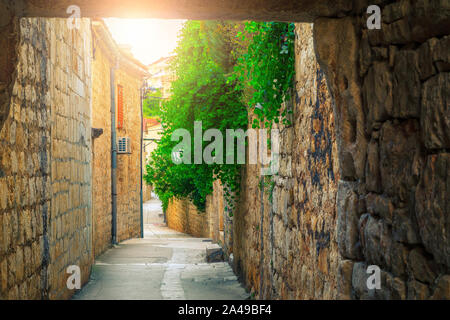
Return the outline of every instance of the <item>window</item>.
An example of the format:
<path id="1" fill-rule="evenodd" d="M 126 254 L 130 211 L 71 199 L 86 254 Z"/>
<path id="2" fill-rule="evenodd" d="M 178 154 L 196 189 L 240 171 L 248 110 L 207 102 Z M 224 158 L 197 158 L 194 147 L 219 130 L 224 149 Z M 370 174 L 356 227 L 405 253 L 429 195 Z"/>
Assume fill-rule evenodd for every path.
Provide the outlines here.
<path id="1" fill-rule="evenodd" d="M 124 116 L 123 97 L 123 87 L 120 85 L 118 85 L 117 88 L 117 128 L 121 129 L 124 125 Z"/>

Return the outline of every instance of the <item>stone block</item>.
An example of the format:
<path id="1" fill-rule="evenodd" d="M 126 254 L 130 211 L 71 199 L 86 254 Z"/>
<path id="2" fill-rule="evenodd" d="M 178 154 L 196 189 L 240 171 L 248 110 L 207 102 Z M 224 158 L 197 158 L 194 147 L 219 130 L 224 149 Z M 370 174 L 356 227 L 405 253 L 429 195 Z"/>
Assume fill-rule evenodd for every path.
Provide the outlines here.
<path id="1" fill-rule="evenodd" d="M 206 250 L 206 261 L 209 263 L 215 262 L 219 262 L 224 261 L 223 252 L 222 248 L 217 244 L 208 244 Z"/>
<path id="2" fill-rule="evenodd" d="M 393 238 L 396 241 L 409 244 L 420 244 L 421 240 L 419 234 L 417 224 L 414 213 L 414 211 L 409 208 L 403 208 L 394 210 L 392 226 Z"/>
<path id="3" fill-rule="evenodd" d="M 410 12 L 411 8 L 410 1 L 408 0 L 402 0 L 387 5 L 384 7 L 382 16 L 383 22 L 389 24 L 401 19 L 402 18 L 407 16 Z"/>
<path id="4" fill-rule="evenodd" d="M 352 284 L 352 277 L 354 262 L 350 260 L 343 260 L 339 262 L 338 273 L 338 279 L 337 283 L 338 287 L 337 288 L 339 294 L 338 298 L 342 300 L 351 300 Z"/>
<path id="5" fill-rule="evenodd" d="M 415 213 L 421 238 L 427 251 L 433 254 L 436 262 L 450 267 L 450 228 L 448 227 L 450 224 L 450 198 L 448 198 L 450 182 L 450 153 L 440 153 L 442 154 L 429 155 L 422 173 L 420 181 L 415 194 L 416 198 Z"/>
<path id="6" fill-rule="evenodd" d="M 379 216 L 385 220 L 388 224 L 392 224 L 394 211 L 395 209 L 393 204 L 391 200 L 384 196 L 373 193 L 369 193 L 366 198 L 366 208 L 369 213 L 376 216 Z"/>
<path id="7" fill-rule="evenodd" d="M 7 208 L 8 202 L 8 198 L 9 191 L 7 187 L 7 183 L 5 178 L 0 178 L 0 210 L 5 209 Z"/>
<path id="8" fill-rule="evenodd" d="M 439 1 L 427 0 L 418 0 L 416 1 L 411 1 L 412 6 L 408 19 L 411 29 L 412 40 L 418 42 L 424 42 L 428 39 L 441 36 L 448 35 L 448 31 L 450 28 L 450 2 L 443 0 Z"/>
<path id="9" fill-rule="evenodd" d="M 407 283 L 407 299 L 412 300 L 425 300 L 430 296 L 430 292 L 428 286 L 420 282 L 415 280 L 412 280 Z"/>
<path id="10" fill-rule="evenodd" d="M 367 265 L 362 262 L 358 262 L 353 264 L 352 277 L 352 287 L 355 295 L 351 298 L 368 299 L 369 297 L 368 293 L 367 282 L 368 274 L 366 273 L 367 269 Z"/>
<path id="11" fill-rule="evenodd" d="M 430 298 L 434 300 L 449 300 L 450 298 L 450 275 L 442 275 L 437 279 L 437 283 L 432 296 Z"/>
<path id="12" fill-rule="evenodd" d="M 416 185 L 418 180 L 422 160 L 420 152 L 419 126 L 416 120 L 409 120 L 398 123 L 391 121 L 387 121 L 383 124 L 380 135 L 380 169 L 383 192 L 389 196 L 404 202 L 408 202 L 411 196 L 412 187 Z"/>
<path id="13" fill-rule="evenodd" d="M 366 174 L 366 187 L 368 191 L 377 192 L 377 193 L 381 192 L 381 180 L 380 171 L 379 150 L 378 143 L 372 139 L 368 145 L 367 151 Z"/>
<path id="14" fill-rule="evenodd" d="M 364 100 L 364 105 L 367 112 L 367 119 L 366 130 L 369 134 L 377 124 L 386 120 L 389 114 L 392 114 L 393 106 L 393 78 L 387 62 L 382 62 L 374 61 L 365 78 L 362 91 Z"/>
<path id="15" fill-rule="evenodd" d="M 425 283 L 432 284 L 437 276 L 436 267 L 431 258 L 426 259 L 424 251 L 418 248 L 414 248 L 416 249 L 411 250 L 408 257 L 408 267 L 411 271 L 411 272 L 415 279 L 421 281 L 419 282 Z"/>
<path id="16" fill-rule="evenodd" d="M 421 45 L 418 50 L 418 61 L 420 77 L 421 81 L 429 78 L 436 73 L 436 69 L 433 62 L 433 53 L 435 52 L 434 48 L 435 48 L 438 41 L 435 37 L 426 42 Z"/>
<path id="17" fill-rule="evenodd" d="M 6 258 L 1 261 L 0 259 L 0 293 L 5 292 L 7 292 L 6 291 L 8 287 L 8 269 L 7 260 Z"/>
<path id="18" fill-rule="evenodd" d="M 420 103 L 421 87 L 420 78 L 418 70 L 418 54 L 412 50 L 401 50 L 396 53 L 395 58 L 395 63 L 393 75 L 393 108 L 390 115 L 395 118 L 419 118 L 420 114 Z"/>

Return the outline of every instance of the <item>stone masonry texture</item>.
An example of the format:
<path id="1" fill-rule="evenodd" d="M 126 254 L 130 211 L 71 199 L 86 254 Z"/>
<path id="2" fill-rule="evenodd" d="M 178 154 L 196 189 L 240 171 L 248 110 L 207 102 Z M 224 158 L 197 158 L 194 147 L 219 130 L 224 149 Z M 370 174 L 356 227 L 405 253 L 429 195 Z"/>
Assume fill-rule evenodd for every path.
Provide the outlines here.
<path id="1" fill-rule="evenodd" d="M 214 190 L 212 194 L 207 196 L 206 203 L 206 207 L 204 212 L 198 210 L 192 202 L 187 199 L 178 199 L 174 198 L 170 200 L 166 213 L 167 224 L 169 228 L 198 237 L 210 238 L 214 241 L 224 246 L 224 215 L 226 214 L 225 201 L 223 191 L 223 187 L 219 180 L 215 180 L 213 184 Z"/>
<path id="2" fill-rule="evenodd" d="M 94 256 L 103 252 L 111 243 L 110 162 L 110 119 L 109 68 L 112 63 L 104 58 L 99 48 L 96 60 L 93 56 L 91 20 L 82 18 L 79 28 L 70 28 L 66 19 L 22 18 L 17 20 L 17 63 L 10 92 L 9 108 L 0 132 L 0 299 L 68 299 L 75 291 L 67 289 L 67 267 L 73 265 L 80 266 L 82 284 L 86 283 L 89 277 Z M 124 62 L 117 72 L 117 84 L 124 84 L 125 127 L 117 136 L 130 136 L 132 143 L 132 153 L 120 157 L 118 165 L 118 237 L 119 241 L 139 236 L 140 228 L 139 210 L 140 174 L 140 96 L 141 74 L 135 74 Z M 92 141 L 92 128 L 104 128 L 104 134 L 97 138 L 102 140 Z M 106 74 L 108 81 L 102 80 Z"/>
<path id="3" fill-rule="evenodd" d="M 141 154 L 140 145 L 141 131 L 140 92 L 143 76 L 142 71 L 137 70 L 136 65 L 122 53 L 111 37 L 105 25 L 101 21 L 93 20 L 93 42 L 94 44 L 93 69 L 92 128 L 103 129 L 103 134 L 93 142 L 93 192 L 94 244 L 95 256 L 101 255 L 111 244 L 112 237 L 111 154 L 111 86 L 110 69 L 115 68 L 116 111 L 118 103 L 118 95 L 117 86 L 123 86 L 123 109 L 124 119 L 123 128 L 116 128 L 117 137 L 129 137 L 131 142 L 131 154 L 117 154 L 117 242 L 140 236 L 140 160 Z"/>
<path id="4" fill-rule="evenodd" d="M 109 51 L 101 41 L 94 37 L 94 42 L 95 54 L 93 58 L 92 73 L 93 80 L 92 105 L 92 127 L 104 130 L 102 135 L 93 141 L 93 214 L 94 222 L 93 226 L 94 244 L 93 242 L 95 256 L 98 256 L 111 246 L 112 238 L 112 207 L 111 184 L 111 115 L 110 80 L 110 70 L 111 64 L 105 52 Z"/>
<path id="5" fill-rule="evenodd" d="M 88 20 L 82 20 L 79 29 L 69 30 L 65 19 L 53 19 L 21 18 L 19 28 L 18 60 L 8 116 L 0 134 L 0 236 L 0 276 L 1 280 L 0 299 L 61 299 L 68 298 L 72 293 L 66 289 L 66 268 L 70 265 L 80 265 L 83 284 L 87 281 L 92 261 L 91 246 L 91 190 L 90 89 L 90 29 Z"/>
<path id="6" fill-rule="evenodd" d="M 450 5 L 449 1 L 370 1 L 370 4 L 379 4 L 382 12 L 382 30 L 368 30 L 366 26 L 368 1 L 356 1 L 351 15 L 338 19 L 320 18 L 315 21 L 314 37 L 319 63 L 326 72 L 335 107 L 340 176 L 337 199 L 337 230 L 339 251 L 338 292 L 341 299 L 450 299 L 450 293 L 450 233 L 449 187 L 450 171 L 450 112 L 449 91 L 450 57 L 449 53 Z M 366 284 L 368 264 L 381 267 L 382 290 L 368 290 Z"/>
<path id="7" fill-rule="evenodd" d="M 296 71 L 294 96 L 293 101 L 284 107 L 293 111 L 291 118 L 292 126 L 280 126 L 280 168 L 278 173 L 271 178 L 263 178 L 260 174 L 260 167 L 256 165 L 247 165 L 245 169 L 240 200 L 233 217 L 233 250 L 235 270 L 242 276 L 247 287 L 258 295 L 259 299 L 331 299 L 336 298 L 338 254 L 335 226 L 336 222 L 336 192 L 339 173 L 332 101 L 328 89 L 325 76 L 315 59 L 312 31 L 312 24 L 296 24 Z"/>
<path id="8" fill-rule="evenodd" d="M 196 237 L 201 237 L 208 238 L 210 234 L 209 233 L 209 217 L 207 212 L 200 212 L 189 200 L 185 199 L 170 199 L 169 206 L 166 212 L 167 222 L 168 227 L 177 231 L 189 234 Z"/>
<path id="9" fill-rule="evenodd" d="M 120 241 L 140 236 L 140 171 L 141 147 L 140 142 L 141 132 L 140 89 L 142 85 L 142 79 L 137 75 L 132 73 L 127 69 L 127 65 L 121 65 L 116 74 L 116 82 L 123 87 L 124 123 L 123 129 L 117 129 L 117 137 L 129 137 L 131 141 L 131 154 L 118 154 L 117 175 L 118 197 L 117 201 L 118 221 L 117 219 L 118 233 L 117 241 Z"/>

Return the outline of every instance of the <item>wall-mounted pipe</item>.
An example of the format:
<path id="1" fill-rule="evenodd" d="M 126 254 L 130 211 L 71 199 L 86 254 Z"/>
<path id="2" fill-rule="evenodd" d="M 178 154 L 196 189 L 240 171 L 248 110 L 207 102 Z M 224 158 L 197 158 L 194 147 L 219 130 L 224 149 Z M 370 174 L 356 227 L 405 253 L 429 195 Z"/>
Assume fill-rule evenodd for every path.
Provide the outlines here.
<path id="1" fill-rule="evenodd" d="M 112 207 L 112 243 L 113 245 L 117 244 L 117 147 L 116 140 L 117 142 L 116 134 L 116 110 L 115 87 L 115 69 L 113 66 L 110 70 L 110 77 L 111 99 L 111 185 Z"/>

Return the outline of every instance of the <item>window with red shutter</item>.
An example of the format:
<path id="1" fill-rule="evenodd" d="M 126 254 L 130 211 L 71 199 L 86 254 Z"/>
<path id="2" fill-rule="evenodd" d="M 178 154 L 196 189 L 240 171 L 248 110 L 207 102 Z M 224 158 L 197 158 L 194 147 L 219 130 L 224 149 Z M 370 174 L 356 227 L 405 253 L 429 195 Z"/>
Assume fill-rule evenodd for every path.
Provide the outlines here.
<path id="1" fill-rule="evenodd" d="M 124 125 L 124 117 L 123 98 L 123 87 L 120 85 L 118 85 L 117 88 L 118 97 L 117 104 L 117 128 L 121 129 Z"/>

